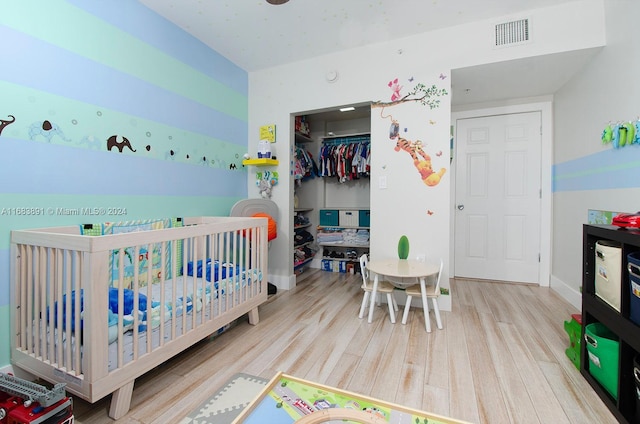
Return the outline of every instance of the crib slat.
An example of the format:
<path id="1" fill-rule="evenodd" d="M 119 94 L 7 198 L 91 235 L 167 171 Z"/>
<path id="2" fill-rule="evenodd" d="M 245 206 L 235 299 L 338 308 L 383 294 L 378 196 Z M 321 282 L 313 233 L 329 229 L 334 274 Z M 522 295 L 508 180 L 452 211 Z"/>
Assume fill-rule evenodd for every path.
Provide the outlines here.
<path id="1" fill-rule="evenodd" d="M 72 252 L 67 249 L 65 249 L 60 252 L 61 258 L 61 267 L 64 271 L 63 275 L 61 275 L 60 290 L 61 294 L 58 295 L 58 303 L 61 300 L 63 295 L 67 293 L 67 300 L 74 290 L 72 284 L 73 263 L 72 258 Z M 57 341 L 58 347 L 57 357 L 62 366 L 68 369 L 72 369 L 73 365 L 71 359 L 73 351 L 73 345 L 70 341 L 71 337 L 74 337 L 70 327 L 71 319 L 67 310 L 66 321 L 66 334 L 70 335 L 67 337 L 68 343 L 60 339 Z M 76 317 L 75 304 L 71 306 L 74 310 L 73 316 Z M 76 324 L 74 321 L 74 327 Z"/>
<path id="2" fill-rule="evenodd" d="M 135 308 L 139 303 L 139 265 L 140 246 L 136 245 L 134 248 L 134 252 L 132 260 L 133 271 L 134 271 L 132 286 L 133 292 L 133 307 Z M 138 333 L 139 329 L 139 317 L 134 308 L 133 319 L 133 360 L 136 361 L 139 357 L 139 337 Z M 124 304 L 122 303 L 117 306 L 124 311 Z M 120 265 L 124 267 L 124 263 Z"/>
<path id="3" fill-rule="evenodd" d="M 202 271 L 201 275 L 206 275 L 206 262 L 199 252 L 205 249 L 201 249 L 201 244 L 203 241 L 201 237 L 194 238 L 194 267 L 191 292 L 193 293 L 191 302 L 192 306 L 191 321 L 191 327 L 193 330 L 196 326 L 196 320 L 197 316 L 196 311 L 196 299 L 198 275 L 197 266 L 198 261 L 202 260 Z M 187 297 L 186 295 L 187 291 L 183 291 L 183 302 L 185 302 L 183 310 L 183 316 L 187 316 Z M 182 334 L 186 333 L 188 329 L 184 325 Z"/>
<path id="4" fill-rule="evenodd" d="M 47 319 L 44 324 L 48 323 L 49 332 L 48 355 L 52 363 L 58 366 L 62 365 L 63 322 L 66 327 L 63 328 L 69 329 L 70 319 L 68 312 L 70 310 L 69 306 L 62 301 L 63 297 L 62 273 L 63 269 L 62 264 L 62 256 L 59 249 L 51 248 L 50 253 L 51 271 L 49 277 L 49 297 L 47 303 Z M 63 313 L 63 307 L 67 310 Z"/>
<path id="5" fill-rule="evenodd" d="M 117 287 L 118 291 L 117 295 L 118 311 L 118 322 L 117 343 L 118 341 L 117 350 L 117 367 L 119 368 L 124 365 L 124 356 L 123 347 L 124 343 L 123 330 L 123 310 L 122 306 L 124 303 L 124 249 L 120 249 L 118 253 L 119 260 L 118 277 L 118 285 Z"/>
<path id="6" fill-rule="evenodd" d="M 151 310 L 153 296 L 151 291 L 152 287 L 153 268 L 155 249 L 153 246 L 147 246 L 147 256 L 148 254 L 146 273 L 147 278 L 145 290 L 146 289 L 147 302 L 146 307 L 146 329 L 147 333 L 146 342 L 146 351 L 147 353 L 151 352 L 153 346 L 152 309 Z M 134 301 L 134 305 L 138 306 L 138 303 Z M 140 264 L 136 264 L 136 268 L 138 268 Z M 141 260 L 139 256 L 139 260 Z"/>
<path id="7" fill-rule="evenodd" d="M 74 375 L 79 375 L 82 373 L 81 360 L 81 345 L 83 344 L 77 341 L 82 339 L 82 330 L 79 325 L 81 312 L 80 302 L 74 303 L 75 317 L 75 328 L 74 337 L 77 342 L 73 344 L 73 352 L 74 362 L 71 368 L 74 372 Z M 73 280 L 76 284 L 70 289 L 74 289 L 78 292 L 82 292 L 83 289 L 81 275 L 83 275 L 84 267 L 84 257 L 81 252 L 74 251 L 73 256 L 75 260 L 75 265 L 73 268 L 74 273 Z M 67 347 L 70 352 L 71 350 L 68 345 Z"/>
<path id="8" fill-rule="evenodd" d="M 36 308 L 34 317 L 37 324 L 36 350 L 35 355 L 47 361 L 45 344 L 47 339 L 46 332 L 46 327 L 42 325 L 43 314 L 47 312 L 45 307 L 46 300 L 45 293 L 46 295 L 47 262 L 47 247 L 38 247 L 38 258 L 37 283 L 36 294 L 34 301 Z"/>
<path id="9" fill-rule="evenodd" d="M 18 326 L 20 335 L 19 340 L 19 345 L 20 349 L 30 348 L 28 341 L 32 333 L 32 328 L 28 323 L 28 306 L 27 299 L 32 299 L 29 297 L 29 282 L 31 278 L 31 272 L 27 264 L 33 264 L 31 250 L 28 246 L 22 245 L 18 245 L 20 259 L 19 272 L 20 278 L 17 289 L 17 295 L 19 298 L 19 311 L 16 313 L 19 318 Z"/>

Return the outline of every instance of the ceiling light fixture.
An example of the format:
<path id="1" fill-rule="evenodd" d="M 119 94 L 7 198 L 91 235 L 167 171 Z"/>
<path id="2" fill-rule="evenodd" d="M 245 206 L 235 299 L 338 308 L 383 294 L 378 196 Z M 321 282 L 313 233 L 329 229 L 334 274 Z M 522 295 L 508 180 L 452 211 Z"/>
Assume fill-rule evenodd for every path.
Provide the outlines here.
<path id="1" fill-rule="evenodd" d="M 355 110 L 355 108 L 353 107 L 345 107 L 343 108 L 339 108 L 340 112 L 346 112 Z"/>
<path id="2" fill-rule="evenodd" d="M 288 2 L 290 0 L 266 0 L 267 2 L 268 3 L 274 5 L 280 5 Z"/>

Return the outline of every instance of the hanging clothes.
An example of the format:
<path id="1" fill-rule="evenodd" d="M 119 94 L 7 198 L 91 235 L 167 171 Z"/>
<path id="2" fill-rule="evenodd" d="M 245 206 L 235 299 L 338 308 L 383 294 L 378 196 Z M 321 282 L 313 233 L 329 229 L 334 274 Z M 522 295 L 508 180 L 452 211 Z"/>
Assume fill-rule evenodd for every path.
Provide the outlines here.
<path id="1" fill-rule="evenodd" d="M 295 162 L 293 168 L 293 173 L 295 181 L 302 181 L 306 179 L 313 178 L 318 175 L 318 167 L 310 153 L 304 149 L 296 145 L 295 152 Z"/>
<path id="2" fill-rule="evenodd" d="M 370 136 L 347 136 L 338 138 L 326 139 L 320 149 L 319 158 L 320 164 L 319 175 L 323 177 L 336 177 L 340 183 L 365 177 L 369 177 L 370 173 Z"/>

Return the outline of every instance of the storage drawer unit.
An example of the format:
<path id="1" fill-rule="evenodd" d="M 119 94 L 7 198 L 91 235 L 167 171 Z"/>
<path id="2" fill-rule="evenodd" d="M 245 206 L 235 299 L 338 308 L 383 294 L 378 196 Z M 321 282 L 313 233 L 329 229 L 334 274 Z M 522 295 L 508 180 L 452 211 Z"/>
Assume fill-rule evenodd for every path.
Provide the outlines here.
<path id="1" fill-rule="evenodd" d="M 637 411 L 639 401 L 634 372 L 636 367 L 634 360 L 640 352 L 640 326 L 633 320 L 635 312 L 633 295 L 631 284 L 636 277 L 628 272 L 629 264 L 633 270 L 640 247 L 640 229 L 630 228 L 622 230 L 618 227 L 610 225 L 583 225 L 582 321 L 584 328 L 584 336 L 588 334 L 587 327 L 591 324 L 602 324 L 611 331 L 613 340 L 606 340 L 606 344 L 598 341 L 598 348 L 606 350 L 601 354 L 590 352 L 590 342 L 582 338 L 580 372 L 621 424 L 639 423 Z M 620 277 L 620 310 L 612 307 L 609 296 L 603 296 L 601 277 L 606 277 L 607 282 L 617 281 L 610 272 L 618 265 L 612 266 L 608 262 L 618 262 L 618 258 L 611 261 L 605 261 L 604 268 L 600 268 L 602 256 L 606 259 L 612 253 L 602 252 L 601 247 L 606 244 L 620 247 L 622 251 L 620 268 L 623 272 Z M 617 348 L 605 349 L 610 341 L 617 344 Z M 632 274 L 640 275 L 636 271 Z M 589 339 L 594 339 L 592 334 Z"/>
<path id="2" fill-rule="evenodd" d="M 358 210 L 339 210 L 339 226 L 357 227 L 359 224 L 359 214 Z"/>
<path id="3" fill-rule="evenodd" d="M 619 312 L 620 311 L 621 301 L 621 285 L 622 249 L 618 243 L 605 240 L 600 240 L 596 243 L 595 272 L 595 294 Z"/>
<path id="4" fill-rule="evenodd" d="M 640 252 L 635 252 L 628 255 L 628 259 L 629 289 L 630 306 L 629 313 L 630 318 L 635 324 L 640 325 Z"/>
<path id="5" fill-rule="evenodd" d="M 609 393 L 614 399 L 618 400 L 618 383 L 619 361 L 619 342 L 617 336 L 601 323 L 596 322 L 585 326 L 585 341 L 587 345 L 587 349 L 589 365 L 588 369 L 590 373 Z"/>
<path id="6" fill-rule="evenodd" d="M 321 209 L 319 212 L 319 222 L 321 226 L 339 226 L 339 215 L 338 210 L 328 209 Z"/>
<path id="7" fill-rule="evenodd" d="M 359 210 L 359 224 L 357 224 L 361 227 L 370 227 L 370 210 L 366 209 L 368 210 Z"/>

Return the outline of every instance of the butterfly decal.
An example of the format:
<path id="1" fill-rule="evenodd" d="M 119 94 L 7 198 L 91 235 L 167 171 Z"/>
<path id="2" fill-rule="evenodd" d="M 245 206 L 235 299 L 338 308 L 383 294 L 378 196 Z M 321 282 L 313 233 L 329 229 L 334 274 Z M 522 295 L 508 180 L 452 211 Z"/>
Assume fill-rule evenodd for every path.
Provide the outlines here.
<path id="1" fill-rule="evenodd" d="M 413 82 L 414 81 L 414 77 L 412 75 L 408 80 L 409 82 Z"/>
<path id="2" fill-rule="evenodd" d="M 437 153 L 436 151 L 436 156 L 438 157 L 442 156 L 442 151 L 438 151 Z"/>
<path id="3" fill-rule="evenodd" d="M 431 125 L 435 125 L 436 123 L 436 121 L 430 119 L 429 122 Z"/>
<path id="4" fill-rule="evenodd" d="M 427 214 L 430 216 L 431 216 L 435 213 L 433 211 L 429 210 L 427 210 Z"/>
<path id="5" fill-rule="evenodd" d="M 439 78 L 443 80 L 446 79 L 446 74 L 445 76 L 442 72 L 439 77 Z"/>

